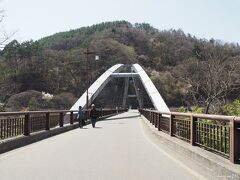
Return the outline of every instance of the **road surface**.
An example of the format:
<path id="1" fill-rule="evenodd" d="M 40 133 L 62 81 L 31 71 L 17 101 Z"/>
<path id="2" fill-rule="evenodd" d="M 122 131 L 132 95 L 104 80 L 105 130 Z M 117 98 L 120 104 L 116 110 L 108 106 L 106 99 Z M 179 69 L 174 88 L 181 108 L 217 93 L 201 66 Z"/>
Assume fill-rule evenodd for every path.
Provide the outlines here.
<path id="1" fill-rule="evenodd" d="M 164 180 L 168 179 L 173 180 L 192 180 L 197 179 L 196 173 L 191 171 L 182 164 L 174 162 L 174 157 L 171 157 L 165 153 L 158 147 L 151 143 L 144 132 L 142 126 L 142 121 L 137 111 L 131 111 L 107 119 L 96 123 L 96 128 L 92 128 L 91 125 L 85 126 L 84 129 L 76 129 L 41 141 L 0 155 L 0 179 L 3 180 L 157 180 L 159 179 Z"/>

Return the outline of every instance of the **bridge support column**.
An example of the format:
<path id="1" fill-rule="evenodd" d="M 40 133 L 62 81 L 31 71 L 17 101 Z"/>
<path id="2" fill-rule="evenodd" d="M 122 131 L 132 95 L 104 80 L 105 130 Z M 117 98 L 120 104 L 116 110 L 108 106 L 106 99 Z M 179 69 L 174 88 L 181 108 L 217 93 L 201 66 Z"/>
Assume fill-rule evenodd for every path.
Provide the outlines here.
<path id="1" fill-rule="evenodd" d="M 141 96 L 139 91 L 141 90 L 138 88 L 137 87 L 136 82 L 134 77 L 132 77 L 133 81 L 133 86 L 134 84 L 135 91 L 139 105 L 139 108 L 142 108 L 143 107 L 142 102 Z"/>

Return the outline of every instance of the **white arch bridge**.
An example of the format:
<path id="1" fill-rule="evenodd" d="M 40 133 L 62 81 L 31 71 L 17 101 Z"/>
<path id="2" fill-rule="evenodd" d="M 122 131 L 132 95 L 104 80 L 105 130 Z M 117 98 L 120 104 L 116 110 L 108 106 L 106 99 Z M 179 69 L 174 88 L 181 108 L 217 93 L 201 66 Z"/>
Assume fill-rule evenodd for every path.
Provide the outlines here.
<path id="1" fill-rule="evenodd" d="M 128 65 L 120 64 L 116 64 L 110 68 L 104 73 L 89 87 L 88 92 L 88 100 L 89 102 L 93 102 L 94 100 L 108 83 L 113 78 L 125 78 L 125 84 L 123 98 L 122 107 L 126 107 L 126 98 L 132 95 L 128 95 L 129 79 L 130 78 L 134 79 L 139 78 L 151 101 L 155 109 L 159 111 L 166 112 L 170 112 L 169 108 L 168 107 L 164 101 L 162 97 L 142 67 L 138 64 Z M 87 103 L 87 91 L 84 92 L 84 93 L 78 100 L 71 108 L 70 110 L 77 110 L 79 106 L 86 107 Z M 136 94 L 135 95 L 138 101 L 139 107 L 142 108 L 143 106 L 142 102 L 136 87 L 135 82 L 134 85 Z M 130 66 L 132 71 L 128 72 L 122 72 L 123 70 L 126 66 Z"/>

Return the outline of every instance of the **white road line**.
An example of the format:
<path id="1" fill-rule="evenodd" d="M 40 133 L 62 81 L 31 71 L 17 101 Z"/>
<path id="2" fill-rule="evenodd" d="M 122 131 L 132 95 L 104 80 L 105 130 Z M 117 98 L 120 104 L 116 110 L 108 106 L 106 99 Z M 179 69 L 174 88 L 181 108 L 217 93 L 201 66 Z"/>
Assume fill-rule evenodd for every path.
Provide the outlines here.
<path id="1" fill-rule="evenodd" d="M 188 171 L 199 179 L 204 180 L 206 180 L 206 178 L 205 178 L 195 171 L 194 171 L 190 168 L 188 167 L 184 164 L 178 160 L 173 157 L 165 151 L 163 150 L 149 139 L 144 132 L 142 122 L 140 121 L 142 121 L 141 117 L 139 120 L 139 124 L 141 124 L 140 127 L 141 125 L 141 130 L 144 138 L 154 147 L 163 154 L 169 158 L 182 167 Z"/>

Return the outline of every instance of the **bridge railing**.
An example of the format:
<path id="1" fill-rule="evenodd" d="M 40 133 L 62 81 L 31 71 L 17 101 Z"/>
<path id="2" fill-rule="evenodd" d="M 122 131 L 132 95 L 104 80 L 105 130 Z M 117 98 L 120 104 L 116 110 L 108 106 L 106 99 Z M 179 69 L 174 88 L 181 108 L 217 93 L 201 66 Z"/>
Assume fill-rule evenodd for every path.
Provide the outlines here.
<path id="1" fill-rule="evenodd" d="M 49 130 L 52 128 L 57 127 L 55 126 L 63 127 L 64 123 L 64 116 L 66 113 L 70 113 L 70 124 L 73 124 L 74 117 L 73 113 L 78 111 L 60 110 L 56 110 L 58 111 L 38 111 L 16 112 L 1 112 L 0 115 L 0 140 L 20 135 L 30 135 L 30 133 L 36 132 L 44 130 Z"/>
<path id="2" fill-rule="evenodd" d="M 68 116 L 69 121 L 69 124 L 73 124 L 73 123 L 78 121 L 76 117 L 77 117 L 77 112 L 79 111 L 61 110 L 57 110 L 53 111 L 38 111 L 16 112 L 0 112 L 0 140 L 1 140 L 21 135 L 29 136 L 32 133 L 45 130 L 49 130 L 56 127 L 63 127 L 65 123 L 64 118 L 64 117 Z M 99 110 L 99 116 L 102 117 L 118 113 L 123 112 L 126 110 L 124 109 L 103 109 Z M 85 120 L 90 118 L 90 110 L 84 110 Z"/>
<path id="3" fill-rule="evenodd" d="M 186 113 L 174 112 L 160 112 L 155 110 L 143 109 L 139 109 L 140 113 L 144 116 L 160 131 L 167 133 L 171 136 L 173 136 L 183 140 L 189 143 L 194 146 L 194 145 L 198 146 L 227 158 L 232 162 L 235 163 L 240 161 L 240 117 L 230 116 L 215 115 L 199 114 Z"/>

